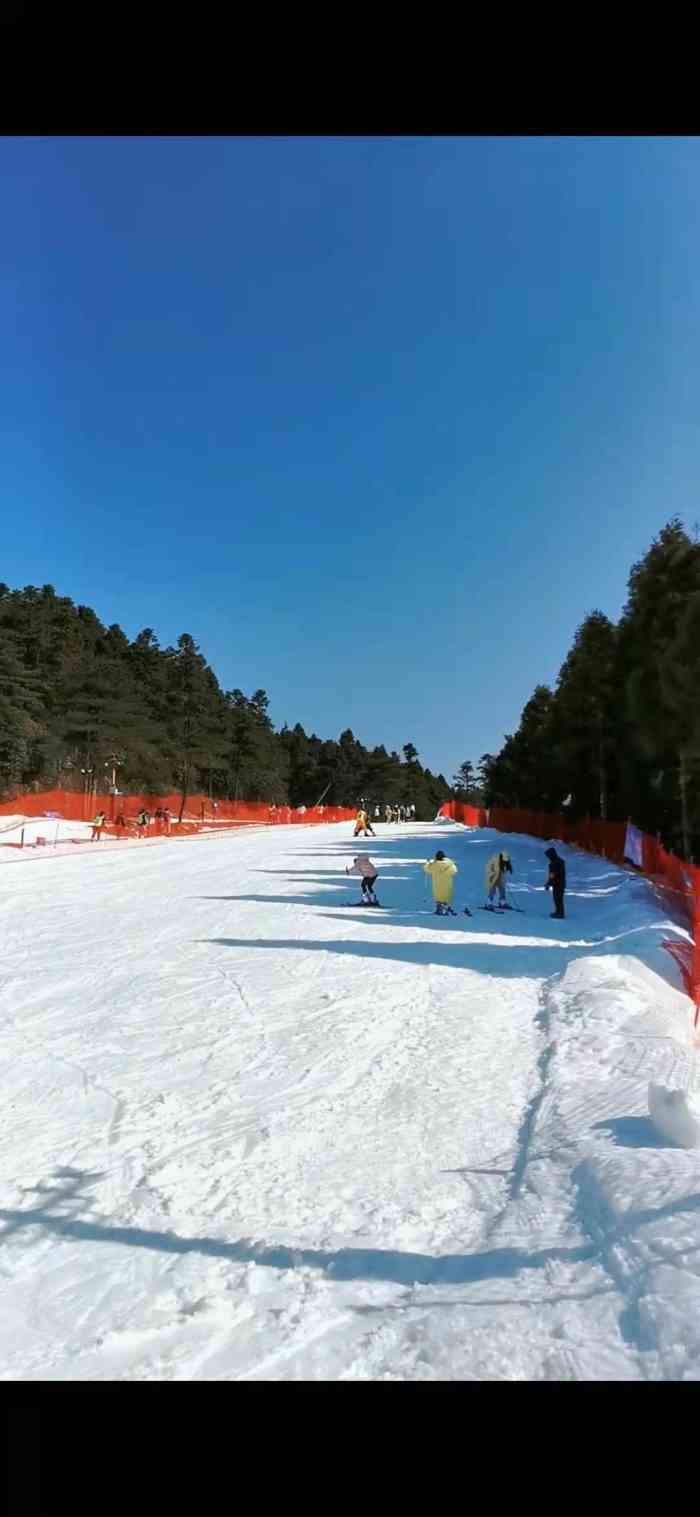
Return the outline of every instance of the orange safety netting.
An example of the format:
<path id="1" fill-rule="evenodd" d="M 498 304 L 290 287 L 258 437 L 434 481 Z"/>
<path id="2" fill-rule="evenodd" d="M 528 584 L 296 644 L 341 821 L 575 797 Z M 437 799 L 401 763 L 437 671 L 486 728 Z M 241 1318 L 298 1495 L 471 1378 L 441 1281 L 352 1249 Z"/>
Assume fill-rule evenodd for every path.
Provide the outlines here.
<path id="1" fill-rule="evenodd" d="M 440 807 L 438 815 L 443 815 L 467 826 L 482 827 L 487 825 L 486 812 L 480 808 L 456 801 L 449 801 Z"/>
<path id="2" fill-rule="evenodd" d="M 547 840 L 555 839 L 587 850 L 621 863 L 625 860 L 626 823 L 595 820 L 571 822 L 561 815 L 516 808 L 493 807 L 488 811 L 454 802 L 449 802 L 439 809 L 441 814 L 471 826 L 489 826 L 503 832 L 525 834 Z M 681 969 L 688 992 L 696 1006 L 695 1022 L 700 1015 L 700 869 L 667 852 L 658 840 L 642 832 L 642 872 L 686 914 L 692 930 L 692 945 L 678 940 L 666 940 L 663 945 L 671 953 Z"/>
<path id="3" fill-rule="evenodd" d="M 128 827 L 134 825 L 138 813 L 144 808 L 153 816 L 156 809 L 170 809 L 173 824 L 179 816 L 182 796 L 175 794 L 160 796 L 152 794 L 123 796 L 99 793 L 90 794 L 55 789 L 47 792 L 20 794 L 11 801 L 0 803 L 0 815 L 22 814 L 26 816 L 44 816 L 52 812 L 69 821 L 91 821 L 97 811 L 105 810 L 108 821 L 105 831 L 121 833 L 123 829 L 114 827 L 115 820 L 122 815 Z M 285 825 L 336 822 L 354 820 L 356 809 L 327 806 L 308 808 L 271 805 L 267 802 L 227 801 L 214 802 L 202 794 L 188 797 L 183 814 L 183 822 L 176 827 L 177 834 L 207 827 L 252 823 L 268 825 Z"/>

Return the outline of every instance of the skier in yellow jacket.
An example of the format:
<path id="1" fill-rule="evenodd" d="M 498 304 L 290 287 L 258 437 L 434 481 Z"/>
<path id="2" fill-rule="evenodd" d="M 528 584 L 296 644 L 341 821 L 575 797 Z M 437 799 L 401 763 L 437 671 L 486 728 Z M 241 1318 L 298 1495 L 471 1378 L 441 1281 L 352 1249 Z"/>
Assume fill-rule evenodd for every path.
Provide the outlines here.
<path id="1" fill-rule="evenodd" d="M 457 915 L 452 906 L 454 886 L 454 877 L 458 871 L 455 862 L 447 858 L 442 850 L 438 850 L 434 859 L 425 863 L 423 872 L 431 876 L 433 896 L 435 903 L 435 915 Z"/>
<path id="2" fill-rule="evenodd" d="M 512 866 L 508 852 L 501 851 L 488 859 L 485 871 L 485 886 L 487 897 L 488 909 L 495 909 L 495 896 L 498 891 L 500 909 L 510 909 L 506 900 L 506 877 L 508 873 L 512 874 Z"/>
<path id="3" fill-rule="evenodd" d="M 374 837 L 375 834 L 369 820 L 366 810 L 361 806 L 356 815 L 354 837 L 357 837 L 362 831 L 365 835 L 369 834 Z"/>

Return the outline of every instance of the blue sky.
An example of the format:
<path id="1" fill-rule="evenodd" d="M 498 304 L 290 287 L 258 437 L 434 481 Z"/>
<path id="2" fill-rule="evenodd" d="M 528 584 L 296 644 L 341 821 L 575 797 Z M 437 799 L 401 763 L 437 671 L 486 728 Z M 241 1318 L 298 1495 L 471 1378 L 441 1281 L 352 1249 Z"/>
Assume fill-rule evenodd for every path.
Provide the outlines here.
<path id="1" fill-rule="evenodd" d="M 349 726 L 366 744 L 415 742 L 423 762 L 450 777 L 463 758 L 498 750 L 537 682 L 553 682 L 581 619 L 596 606 L 615 619 L 624 601 L 628 570 L 673 512 L 690 526 L 700 515 L 700 140 L 679 138 L 6 138 L 0 144 L 4 212 L 0 256 L 0 494 L 6 525 L 1 578 L 14 587 L 48 582 L 130 634 L 152 625 L 164 647 L 185 630 L 194 635 L 225 688 L 267 689 L 274 723 L 296 722 L 328 738 Z"/>

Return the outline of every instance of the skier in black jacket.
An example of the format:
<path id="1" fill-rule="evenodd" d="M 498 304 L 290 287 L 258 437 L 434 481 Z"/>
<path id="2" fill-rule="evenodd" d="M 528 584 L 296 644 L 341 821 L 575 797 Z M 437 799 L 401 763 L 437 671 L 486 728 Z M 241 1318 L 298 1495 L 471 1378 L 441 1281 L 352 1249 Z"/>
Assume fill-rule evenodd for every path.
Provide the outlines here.
<path id="1" fill-rule="evenodd" d="M 566 870 L 564 860 L 559 856 L 554 848 L 551 847 L 545 851 L 545 855 L 549 860 L 549 873 L 544 889 L 552 888 L 555 909 L 551 916 L 558 919 L 563 919 L 565 915 L 564 908 L 564 895 L 566 887 Z"/>

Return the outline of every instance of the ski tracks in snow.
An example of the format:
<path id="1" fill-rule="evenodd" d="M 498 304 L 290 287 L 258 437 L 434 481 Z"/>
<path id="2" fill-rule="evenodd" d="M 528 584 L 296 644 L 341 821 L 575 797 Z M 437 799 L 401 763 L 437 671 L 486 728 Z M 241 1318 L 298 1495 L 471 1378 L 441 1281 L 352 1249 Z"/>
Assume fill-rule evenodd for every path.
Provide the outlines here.
<path id="1" fill-rule="evenodd" d="M 696 1076 L 681 1029 L 685 1003 L 655 945 L 664 925 L 658 906 L 610 866 L 602 894 L 596 883 L 601 861 L 570 856 L 574 929 L 538 915 L 539 846 L 526 838 L 507 840 L 530 907 L 527 917 L 437 922 L 425 913 L 417 855 L 448 835 L 465 887 L 480 889 L 486 837 L 456 828 L 391 829 L 376 842 L 390 909 L 370 916 L 335 911 L 327 889 L 355 846 L 336 828 L 216 839 L 203 851 L 179 844 L 177 886 L 172 885 L 172 850 L 61 865 L 12 876 L 32 915 L 32 939 L 18 910 L 5 911 L 12 972 L 0 993 L 8 1034 L 4 1081 L 15 1122 L 0 1150 L 3 1171 L 1 1289 L 8 1325 L 0 1339 L 9 1375 L 57 1378 L 524 1378 L 654 1378 L 696 1374 L 700 1358 L 698 1247 L 698 1157 L 660 1147 L 645 1118 L 648 1081 L 689 1084 Z M 84 925 L 83 888 L 94 881 L 86 938 L 66 949 L 66 921 Z M 122 954 L 111 951 L 103 921 L 118 921 Z M 64 889 L 66 915 L 57 923 L 56 897 Z M 241 893 L 254 868 L 256 897 Z"/>

